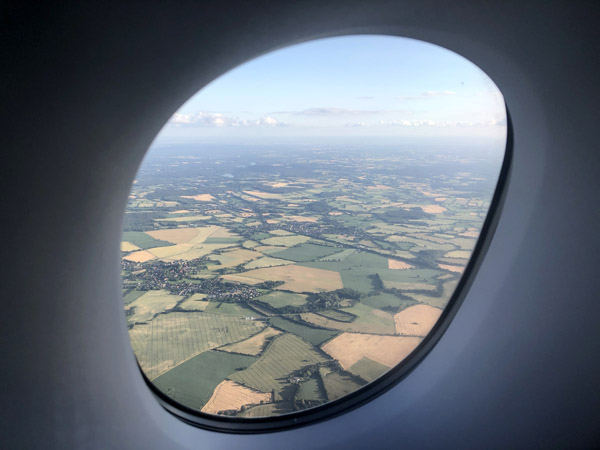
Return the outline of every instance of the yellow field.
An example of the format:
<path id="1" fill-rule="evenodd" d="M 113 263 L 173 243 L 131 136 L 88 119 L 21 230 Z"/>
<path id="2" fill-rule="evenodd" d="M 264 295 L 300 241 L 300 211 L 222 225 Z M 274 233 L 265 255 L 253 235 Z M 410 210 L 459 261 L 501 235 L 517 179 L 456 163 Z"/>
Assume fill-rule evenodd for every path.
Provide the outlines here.
<path id="1" fill-rule="evenodd" d="M 338 360 L 342 367 L 346 370 L 362 358 L 367 357 L 381 364 L 391 367 L 395 366 L 410 354 L 417 346 L 421 342 L 421 338 L 415 337 L 386 336 L 357 333 L 343 333 L 322 346 L 322 350 L 331 355 L 334 359 Z"/>
<path id="2" fill-rule="evenodd" d="M 258 251 L 264 254 L 270 254 L 279 251 L 287 249 L 287 247 L 283 246 L 264 245 L 260 245 L 255 247 L 254 246 L 253 250 Z"/>
<path id="3" fill-rule="evenodd" d="M 183 310 L 200 311 L 205 311 L 207 307 L 208 307 L 210 303 L 209 301 L 201 300 L 194 300 L 190 298 L 181 303 L 180 306 Z"/>
<path id="4" fill-rule="evenodd" d="M 396 333 L 400 335 L 417 336 L 426 336 L 430 331 L 440 317 L 442 310 L 428 305 L 414 305 L 396 314 L 394 318 L 396 329 Z"/>
<path id="5" fill-rule="evenodd" d="M 236 233 L 232 232 L 226 228 L 222 227 L 217 227 L 217 229 L 209 236 L 215 238 L 219 238 L 240 237 L 240 235 Z M 213 227 L 215 226 L 210 226 Z"/>
<path id="6" fill-rule="evenodd" d="M 210 194 L 198 194 L 200 195 L 188 196 L 181 196 L 181 198 L 192 199 L 199 201 L 208 202 L 214 200 L 214 197 Z"/>
<path id="7" fill-rule="evenodd" d="M 279 236 L 265 239 L 261 241 L 263 244 L 268 245 L 281 246 L 290 247 L 302 243 L 309 241 L 311 238 L 306 236 L 296 235 L 292 235 L 290 236 Z"/>
<path id="8" fill-rule="evenodd" d="M 282 199 L 283 195 L 282 194 L 274 193 L 270 193 L 259 191 L 254 190 L 252 191 L 242 191 L 246 194 L 256 197 L 264 199 Z"/>
<path id="9" fill-rule="evenodd" d="M 267 257 L 263 257 L 247 263 L 244 267 L 249 270 L 252 269 L 277 266 L 285 265 L 289 265 L 294 263 L 293 261 L 285 260 L 277 258 Z"/>
<path id="10" fill-rule="evenodd" d="M 427 290 L 434 291 L 436 288 L 436 286 L 430 284 L 413 282 L 400 282 L 383 280 L 383 284 L 386 289 L 392 289 L 394 288 L 402 290 Z"/>
<path id="11" fill-rule="evenodd" d="M 124 252 L 132 252 L 140 249 L 139 247 L 129 242 L 125 241 L 124 241 L 122 242 L 121 243 L 121 251 Z"/>
<path id="12" fill-rule="evenodd" d="M 457 273 L 461 273 L 464 271 L 465 267 L 461 266 L 445 264 L 438 264 L 438 267 L 442 269 Z"/>
<path id="13" fill-rule="evenodd" d="M 233 250 L 225 252 L 219 255 L 213 255 L 209 259 L 221 261 L 221 265 L 208 266 L 210 270 L 217 270 L 221 268 L 228 267 L 234 267 L 238 265 L 243 264 L 261 257 L 262 255 L 261 253 L 251 250 L 237 247 Z"/>
<path id="14" fill-rule="evenodd" d="M 283 217 L 286 220 L 298 222 L 307 222 L 314 223 L 318 221 L 318 217 L 311 217 L 294 215 L 287 216 L 287 215 Z"/>
<path id="15" fill-rule="evenodd" d="M 389 258 L 388 259 L 388 268 L 390 269 L 394 269 L 403 270 L 412 268 L 415 267 L 402 261 L 397 260 Z"/>
<path id="16" fill-rule="evenodd" d="M 444 257 L 449 258 L 462 258 L 466 259 L 470 258 L 471 254 L 471 252 L 467 251 L 458 250 L 456 251 L 452 251 L 445 254 Z"/>
<path id="17" fill-rule="evenodd" d="M 367 186 L 367 190 L 387 190 L 392 189 L 392 187 L 378 184 L 378 185 L 371 186 Z"/>
<path id="18" fill-rule="evenodd" d="M 200 411 L 211 414 L 217 414 L 221 411 L 232 410 L 239 410 L 244 406 L 256 405 L 262 403 L 267 403 L 272 401 L 272 394 L 259 392 L 229 380 L 225 380 L 216 387 L 211 397 Z"/>
<path id="19" fill-rule="evenodd" d="M 273 328 L 266 328 L 265 330 L 243 341 L 229 345 L 220 348 L 220 350 L 237 353 L 240 353 L 255 356 L 261 352 L 266 341 L 269 337 L 275 336 L 281 333 L 280 331 Z"/>
<path id="20" fill-rule="evenodd" d="M 269 233 L 276 236 L 287 236 L 292 235 L 294 234 L 290 232 L 285 230 L 277 229 L 275 230 L 270 230 Z"/>
<path id="21" fill-rule="evenodd" d="M 195 228 L 183 228 L 167 229 L 151 231 L 148 231 L 145 233 L 156 239 L 170 242 L 174 244 L 181 244 L 186 243 L 190 241 L 200 233 L 204 228 L 199 227 Z"/>
<path id="22" fill-rule="evenodd" d="M 340 274 L 334 271 L 306 267 L 294 265 L 283 266 L 257 269 L 239 274 L 233 274 L 223 275 L 222 278 L 229 281 L 234 281 L 254 285 L 268 280 L 275 281 L 284 281 L 284 284 L 276 288 L 286 290 L 297 292 L 320 292 L 341 289 L 343 286 Z"/>
<path id="23" fill-rule="evenodd" d="M 467 231 L 459 234 L 462 236 L 476 238 L 479 236 L 479 232 L 477 231 Z"/>
<path id="24" fill-rule="evenodd" d="M 129 254 L 122 259 L 134 262 L 145 262 L 155 258 L 155 255 L 145 250 L 141 250 Z"/>
<path id="25" fill-rule="evenodd" d="M 128 317 L 128 321 L 131 323 L 146 322 L 150 320 L 158 313 L 174 307 L 178 301 L 182 299 L 183 297 L 175 295 L 171 295 L 167 290 L 155 290 L 147 292 L 135 300 L 125 307 L 125 310 L 128 311 L 134 308 L 134 314 Z"/>

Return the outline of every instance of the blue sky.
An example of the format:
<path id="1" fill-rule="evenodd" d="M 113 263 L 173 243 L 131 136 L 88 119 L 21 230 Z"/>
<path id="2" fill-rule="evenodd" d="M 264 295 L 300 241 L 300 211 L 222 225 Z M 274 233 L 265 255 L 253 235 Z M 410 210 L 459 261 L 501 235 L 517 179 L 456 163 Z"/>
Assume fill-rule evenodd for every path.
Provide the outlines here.
<path id="1" fill-rule="evenodd" d="M 504 101 L 495 84 L 476 66 L 453 52 L 425 42 L 389 36 L 352 36 L 317 40 L 281 49 L 250 61 L 216 79 L 184 104 L 161 131 L 157 141 L 178 140 L 189 142 L 206 140 L 233 141 L 243 139 L 268 141 L 269 139 L 303 137 L 334 137 L 351 139 L 375 137 L 402 138 L 427 137 L 432 138 L 447 137 L 504 139 L 506 134 Z"/>

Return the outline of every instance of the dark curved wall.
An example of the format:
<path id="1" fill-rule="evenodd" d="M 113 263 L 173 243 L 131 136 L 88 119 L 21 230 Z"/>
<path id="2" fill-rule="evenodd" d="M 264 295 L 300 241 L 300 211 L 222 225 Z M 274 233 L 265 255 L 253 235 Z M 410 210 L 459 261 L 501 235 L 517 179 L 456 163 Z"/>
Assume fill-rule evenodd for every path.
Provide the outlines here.
<path id="1" fill-rule="evenodd" d="M 300 0 L 293 2 L 242 1 L 48 2 L 44 4 L 5 2 L 0 7 L 1 192 L 2 196 L 1 242 L 0 365 L 0 447 L 7 449 L 206 449 L 587 448 L 600 446 L 600 307 L 598 257 L 599 190 L 598 113 L 598 3 L 581 1 L 527 2 Z M 130 349 L 121 302 L 119 270 L 121 222 L 130 184 L 146 149 L 162 125 L 183 102 L 213 78 L 249 58 L 281 46 L 316 37 L 361 32 L 394 34 L 427 40 L 463 54 L 489 74 L 505 96 L 514 124 L 514 158 L 504 206 L 493 241 L 459 312 L 442 339 L 417 369 L 390 391 L 358 409 L 325 422 L 285 432 L 257 435 L 231 435 L 211 432 L 186 425 L 160 407 L 143 382 Z"/>

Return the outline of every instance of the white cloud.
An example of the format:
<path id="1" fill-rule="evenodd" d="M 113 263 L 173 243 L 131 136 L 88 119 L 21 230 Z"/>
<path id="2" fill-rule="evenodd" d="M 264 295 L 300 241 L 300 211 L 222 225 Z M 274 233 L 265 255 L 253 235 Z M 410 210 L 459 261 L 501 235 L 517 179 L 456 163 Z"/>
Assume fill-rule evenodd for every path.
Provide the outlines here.
<path id="1" fill-rule="evenodd" d="M 272 127 L 287 126 L 287 124 L 280 122 L 276 119 L 270 116 L 266 116 L 256 120 L 252 120 L 240 119 L 234 116 L 228 116 L 221 113 L 207 112 L 198 112 L 189 114 L 175 113 L 168 122 L 169 126 L 180 127 L 195 127 L 199 128 L 228 127 L 244 127 L 267 126 Z"/>
<path id="2" fill-rule="evenodd" d="M 496 126 L 506 126 L 506 119 L 501 120 L 492 120 L 479 122 L 465 121 L 444 121 L 422 120 L 395 120 L 387 121 L 381 120 L 374 123 L 356 122 L 346 124 L 345 127 L 424 127 L 447 128 L 479 127 Z"/>
<path id="3" fill-rule="evenodd" d="M 314 107 L 299 111 L 277 111 L 272 114 L 285 114 L 303 116 L 351 116 L 360 115 L 379 114 L 395 112 L 400 112 L 393 110 L 359 110 L 343 108 L 329 107 Z"/>

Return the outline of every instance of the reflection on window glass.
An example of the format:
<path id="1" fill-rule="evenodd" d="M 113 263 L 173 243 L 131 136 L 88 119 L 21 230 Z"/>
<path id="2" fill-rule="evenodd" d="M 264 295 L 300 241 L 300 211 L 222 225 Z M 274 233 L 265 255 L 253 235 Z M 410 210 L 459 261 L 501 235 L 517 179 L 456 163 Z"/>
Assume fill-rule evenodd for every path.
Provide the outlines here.
<path id="1" fill-rule="evenodd" d="M 353 36 L 314 41 L 274 52 L 245 64 L 216 80 L 182 106 L 159 133 L 134 180 L 125 217 L 122 247 L 123 293 L 131 342 L 141 368 L 156 387 L 177 402 L 204 413 L 245 418 L 288 414 L 339 399 L 376 379 L 410 355 L 435 324 L 454 291 L 475 246 L 496 185 L 506 143 L 505 105 L 496 85 L 478 68 L 453 52 L 419 41 L 385 36 Z"/>

